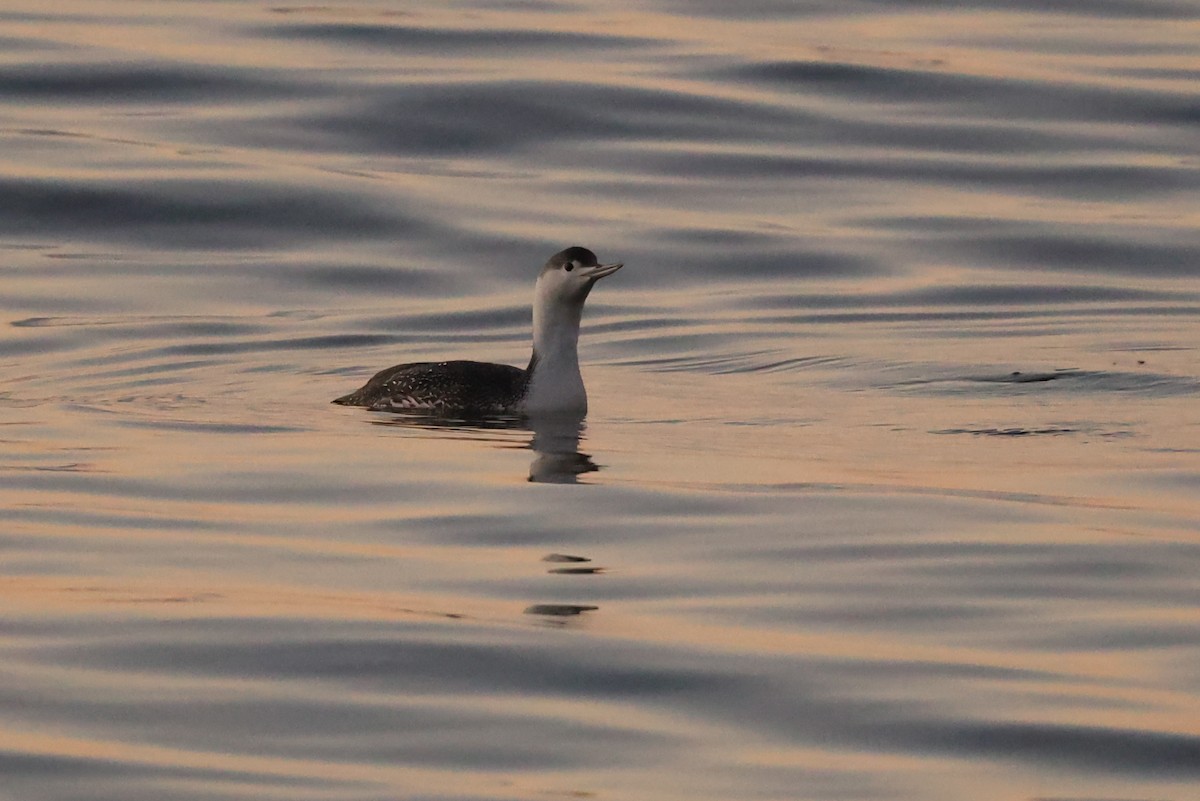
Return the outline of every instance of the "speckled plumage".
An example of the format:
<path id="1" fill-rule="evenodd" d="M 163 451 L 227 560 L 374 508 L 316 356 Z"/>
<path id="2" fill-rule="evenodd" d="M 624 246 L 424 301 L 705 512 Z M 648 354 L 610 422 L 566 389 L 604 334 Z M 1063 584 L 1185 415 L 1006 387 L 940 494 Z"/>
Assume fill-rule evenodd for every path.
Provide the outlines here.
<path id="1" fill-rule="evenodd" d="M 529 371 L 508 365 L 460 360 L 439 362 L 423 362 L 398 365 L 379 372 L 357 391 L 334 400 L 337 404 L 366 407 L 373 410 L 422 410 L 438 413 L 461 413 L 500 414 L 510 412 L 518 406 L 528 387 Z"/>

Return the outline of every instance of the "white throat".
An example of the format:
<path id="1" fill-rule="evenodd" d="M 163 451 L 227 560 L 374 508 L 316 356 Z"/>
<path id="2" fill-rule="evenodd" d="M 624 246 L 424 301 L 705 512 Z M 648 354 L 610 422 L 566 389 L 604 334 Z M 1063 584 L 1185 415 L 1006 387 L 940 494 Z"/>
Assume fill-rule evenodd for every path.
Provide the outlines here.
<path id="1" fill-rule="evenodd" d="M 524 410 L 530 412 L 568 411 L 581 413 L 587 410 L 586 394 L 579 366 L 577 346 L 584 298 L 576 300 L 563 297 L 550 282 L 539 280 L 536 286 L 533 314 L 533 358 L 531 362 L 532 373 L 524 404 Z"/>

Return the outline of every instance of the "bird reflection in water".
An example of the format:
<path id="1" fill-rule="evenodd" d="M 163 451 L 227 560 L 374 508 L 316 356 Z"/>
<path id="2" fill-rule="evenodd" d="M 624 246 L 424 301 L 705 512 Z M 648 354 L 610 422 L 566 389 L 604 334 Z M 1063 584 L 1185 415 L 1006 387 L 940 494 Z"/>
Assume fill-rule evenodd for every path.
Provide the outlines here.
<path id="1" fill-rule="evenodd" d="M 489 436 L 489 432 L 510 431 L 531 433 L 527 447 L 535 453 L 529 468 L 528 482 L 570 484 L 579 483 L 579 476 L 600 470 L 589 455 L 578 450 L 586 427 L 583 416 L 567 415 L 540 415 L 535 417 L 499 416 L 470 419 L 449 419 L 410 413 L 395 413 L 372 423 L 423 430 L 435 435 L 462 437 L 485 441 L 504 447 L 514 447 L 511 438 Z M 523 609 L 524 614 L 532 616 L 543 626 L 568 626 L 585 614 L 599 610 L 597 605 L 564 603 L 538 603 Z M 605 568 L 587 565 L 591 558 L 562 554 L 549 554 L 542 561 L 568 564 L 550 569 L 546 572 L 553 575 L 590 576 L 604 574 Z"/>
<path id="2" fill-rule="evenodd" d="M 579 451 L 580 444 L 586 425 L 582 416 L 566 415 L 533 417 L 529 421 L 533 435 L 529 446 L 536 455 L 530 465 L 528 481 L 538 483 L 552 483 L 565 484 L 578 483 L 578 476 L 599 470 L 599 466 L 594 463 L 590 455 Z"/>
<path id="3" fill-rule="evenodd" d="M 447 418 L 414 413 L 395 413 L 382 420 L 371 420 L 374 424 L 394 426 L 486 438 L 486 432 L 503 431 L 526 431 L 532 435 L 527 446 L 535 455 L 529 467 L 528 481 L 536 483 L 571 484 L 579 483 L 579 476 L 600 470 L 589 454 L 580 451 L 580 445 L 586 426 L 585 417 L 574 414 L 552 414 L 533 416 L 519 416 L 499 415 L 474 418 Z M 511 441 L 501 440 L 505 446 L 511 447 Z"/>

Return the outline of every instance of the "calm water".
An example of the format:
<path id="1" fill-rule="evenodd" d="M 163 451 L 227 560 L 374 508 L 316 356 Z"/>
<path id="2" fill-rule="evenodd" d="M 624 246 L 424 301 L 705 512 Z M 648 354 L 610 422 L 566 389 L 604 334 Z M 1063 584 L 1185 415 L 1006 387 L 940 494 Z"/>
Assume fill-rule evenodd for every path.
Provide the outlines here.
<path id="1" fill-rule="evenodd" d="M 230 799 L 799 799 L 1187 801 L 1200 795 L 1200 10 L 1192 0 L 1076 2 L 527 2 L 279 4 L 6 1 L 0 13 L 0 797 L 16 801 Z M 327 404 L 395 362 L 450 357 L 526 362 L 532 280 L 548 255 L 575 243 L 628 266 L 592 293 L 581 347 L 593 410 L 583 426 L 440 425 Z"/>

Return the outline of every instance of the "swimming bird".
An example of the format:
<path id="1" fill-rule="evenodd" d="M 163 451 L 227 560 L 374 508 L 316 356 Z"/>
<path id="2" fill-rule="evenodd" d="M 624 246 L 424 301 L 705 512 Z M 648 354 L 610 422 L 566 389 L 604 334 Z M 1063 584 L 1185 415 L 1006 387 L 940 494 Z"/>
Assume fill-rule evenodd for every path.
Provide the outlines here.
<path id="1" fill-rule="evenodd" d="M 545 264 L 536 280 L 534 293 L 532 354 L 526 369 L 501 364 L 467 361 L 420 362 L 397 365 L 379 372 L 360 389 L 333 401 L 338 404 L 390 411 L 416 410 L 436 415 L 483 415 L 494 414 L 587 413 L 587 399 L 578 361 L 577 343 L 584 302 L 597 281 L 620 270 L 624 263 L 600 264 L 592 250 L 574 245 L 554 255 Z"/>

